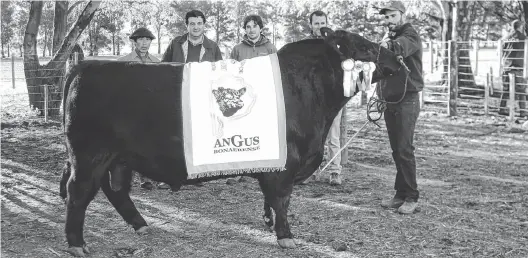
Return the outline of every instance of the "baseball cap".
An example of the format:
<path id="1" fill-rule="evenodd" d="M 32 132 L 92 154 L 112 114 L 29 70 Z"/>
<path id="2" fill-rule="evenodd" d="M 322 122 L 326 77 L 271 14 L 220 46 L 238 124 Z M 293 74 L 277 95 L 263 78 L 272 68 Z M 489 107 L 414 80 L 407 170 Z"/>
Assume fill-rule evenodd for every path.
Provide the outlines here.
<path id="1" fill-rule="evenodd" d="M 380 8 L 379 14 L 383 14 L 388 10 L 395 11 L 399 11 L 403 13 L 405 13 L 406 9 L 404 5 L 401 1 L 390 1 L 392 2 L 388 3 Z"/>

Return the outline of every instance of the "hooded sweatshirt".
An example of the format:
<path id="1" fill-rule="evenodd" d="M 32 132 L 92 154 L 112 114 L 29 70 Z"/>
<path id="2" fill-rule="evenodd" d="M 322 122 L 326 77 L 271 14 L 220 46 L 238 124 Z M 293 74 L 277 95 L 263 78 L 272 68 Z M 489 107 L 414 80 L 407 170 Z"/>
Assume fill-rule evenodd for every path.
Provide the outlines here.
<path id="1" fill-rule="evenodd" d="M 236 45 L 232 50 L 230 58 L 239 61 L 246 59 L 272 54 L 277 52 L 276 48 L 265 36 L 261 34 L 259 39 L 255 44 L 250 40 L 247 35 L 244 35 L 242 42 Z"/>
<path id="2" fill-rule="evenodd" d="M 422 72 L 422 51 L 423 53 L 422 43 L 419 35 L 409 22 L 397 27 L 394 30 L 390 31 L 388 36 L 390 40 L 388 43 L 388 49 L 392 51 L 397 55 L 402 56 L 404 62 L 411 72 L 407 75 L 404 68 L 401 68 L 391 76 L 380 81 L 381 96 L 388 101 L 396 101 L 400 99 L 403 94 L 413 92 L 418 92 L 422 90 L 424 86 L 424 82 Z M 407 78 L 407 84 L 405 89 L 406 80 Z"/>

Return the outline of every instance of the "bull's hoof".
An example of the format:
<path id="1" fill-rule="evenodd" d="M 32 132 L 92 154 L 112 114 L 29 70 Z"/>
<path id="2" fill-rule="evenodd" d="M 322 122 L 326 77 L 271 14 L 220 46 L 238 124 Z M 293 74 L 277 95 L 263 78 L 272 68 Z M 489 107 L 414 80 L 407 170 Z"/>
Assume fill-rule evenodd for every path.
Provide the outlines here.
<path id="1" fill-rule="evenodd" d="M 87 246 L 85 245 L 82 247 L 69 247 L 67 251 L 69 253 L 75 257 L 86 257 L 86 254 L 89 254 L 90 252 Z"/>
<path id="2" fill-rule="evenodd" d="M 281 239 L 277 240 L 278 243 L 280 247 L 284 248 L 288 248 L 291 249 L 296 248 L 296 245 L 293 239 L 287 238 L 283 238 L 285 239 Z"/>
<path id="3" fill-rule="evenodd" d="M 144 235 L 148 234 L 148 226 L 144 226 L 140 228 L 135 231 L 136 233 L 136 234 L 140 235 Z"/>
<path id="4" fill-rule="evenodd" d="M 263 215 L 263 219 L 267 229 L 271 232 L 273 232 L 273 228 L 274 222 L 272 218 L 270 217 L 265 216 L 267 215 Z"/>

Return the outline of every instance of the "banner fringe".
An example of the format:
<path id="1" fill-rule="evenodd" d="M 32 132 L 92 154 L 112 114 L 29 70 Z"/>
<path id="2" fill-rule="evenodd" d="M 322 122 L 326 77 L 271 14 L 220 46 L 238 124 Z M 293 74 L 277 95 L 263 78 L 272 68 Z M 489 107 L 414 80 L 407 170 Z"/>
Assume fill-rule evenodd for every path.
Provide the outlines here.
<path id="1" fill-rule="evenodd" d="M 222 176 L 236 175 L 247 174 L 259 173 L 276 172 L 281 172 L 286 170 L 286 168 L 282 167 L 281 168 L 273 167 L 270 167 L 266 168 L 261 168 L 239 169 L 225 170 L 211 171 L 192 174 L 189 174 L 187 178 L 188 180 L 193 179 L 205 178 L 209 177 Z"/>

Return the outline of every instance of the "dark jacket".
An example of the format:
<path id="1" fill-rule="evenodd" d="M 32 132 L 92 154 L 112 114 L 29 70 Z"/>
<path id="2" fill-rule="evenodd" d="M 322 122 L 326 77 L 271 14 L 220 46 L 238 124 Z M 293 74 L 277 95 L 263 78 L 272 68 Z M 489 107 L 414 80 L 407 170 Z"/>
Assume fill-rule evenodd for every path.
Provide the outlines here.
<path id="1" fill-rule="evenodd" d="M 504 71 L 510 70 L 507 68 L 515 67 L 519 68 L 524 66 L 524 44 L 525 44 L 524 40 L 526 40 L 526 36 L 522 33 L 517 30 L 503 38 L 504 42 L 505 40 L 503 59 Z M 514 40 L 516 42 L 510 42 Z"/>
<path id="2" fill-rule="evenodd" d="M 390 40 L 388 43 L 388 48 L 396 54 L 402 56 L 404 62 L 410 70 L 408 77 L 406 92 L 418 92 L 422 90 L 424 86 L 422 71 L 422 51 L 423 53 L 422 43 L 419 35 L 410 23 L 405 23 L 389 33 Z M 405 83 L 407 74 L 402 66 L 395 74 L 380 81 L 381 97 L 388 101 L 397 101 L 401 98 L 405 91 Z"/>
<path id="3" fill-rule="evenodd" d="M 263 35 L 261 35 L 259 41 L 253 43 L 245 34 L 242 42 L 236 45 L 233 49 L 231 53 L 230 58 L 239 61 L 246 59 L 272 54 L 277 52 L 276 47 Z"/>
<path id="4" fill-rule="evenodd" d="M 186 59 L 185 51 L 186 54 L 187 49 L 184 50 L 182 46 L 185 46 L 186 49 L 189 44 L 187 40 L 188 34 L 184 34 L 173 39 L 163 55 L 162 62 L 178 62 L 185 63 Z M 201 53 L 200 62 L 204 61 L 208 61 L 212 62 L 222 60 L 221 52 L 217 44 L 204 36 Z"/>

